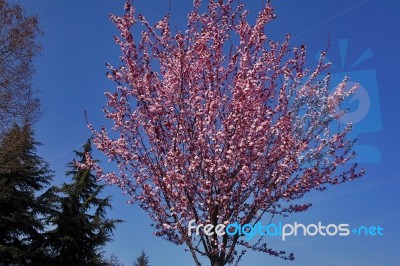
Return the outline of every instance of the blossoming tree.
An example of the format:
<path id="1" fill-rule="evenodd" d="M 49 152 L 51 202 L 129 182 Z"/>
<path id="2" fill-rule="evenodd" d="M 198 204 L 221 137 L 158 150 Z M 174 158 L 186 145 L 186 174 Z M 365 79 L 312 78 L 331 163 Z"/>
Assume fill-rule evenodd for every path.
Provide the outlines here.
<path id="1" fill-rule="evenodd" d="M 324 53 L 315 69 L 310 70 L 305 67 L 306 47 L 289 49 L 289 36 L 281 43 L 270 40 L 265 32 L 265 25 L 275 18 L 270 1 L 261 9 L 253 25 L 248 22 L 248 11 L 237 1 L 194 0 L 185 31 L 171 30 L 169 14 L 152 27 L 143 15 L 137 15 L 131 1 L 125 4 L 125 15 L 111 17 L 121 34 L 115 40 L 122 50 L 122 66 L 115 68 L 109 64 L 108 78 L 117 83 L 116 92 L 105 92 L 108 99 L 105 116 L 113 122 L 113 128 L 102 127 L 100 131 L 89 125 L 94 134 L 94 144 L 112 161 L 117 163 L 119 171 L 106 173 L 99 165 L 93 164 L 101 178 L 120 187 L 130 195 L 132 202 L 137 202 L 148 214 L 154 222 L 156 234 L 178 245 L 186 245 L 196 264 L 200 265 L 199 256 L 207 256 L 213 266 L 237 262 L 249 248 L 286 259 L 293 259 L 293 254 L 271 249 L 262 238 L 258 241 L 246 241 L 241 234 L 227 235 L 188 234 L 188 222 L 194 219 L 198 223 L 217 225 L 222 223 L 235 222 L 242 224 L 254 224 L 264 218 L 308 210 L 309 204 L 301 204 L 296 201 L 311 190 L 324 190 L 327 185 L 334 185 L 359 177 L 363 172 L 356 169 L 358 165 L 347 162 L 355 156 L 352 150 L 353 141 L 345 138 L 352 126 L 341 127 L 337 121 L 345 112 L 338 107 L 356 88 L 345 90 L 345 79 L 332 94 L 329 86 L 330 76 L 319 78 L 329 65 L 324 63 Z M 137 23 L 143 26 L 141 37 L 135 40 L 130 28 Z"/>

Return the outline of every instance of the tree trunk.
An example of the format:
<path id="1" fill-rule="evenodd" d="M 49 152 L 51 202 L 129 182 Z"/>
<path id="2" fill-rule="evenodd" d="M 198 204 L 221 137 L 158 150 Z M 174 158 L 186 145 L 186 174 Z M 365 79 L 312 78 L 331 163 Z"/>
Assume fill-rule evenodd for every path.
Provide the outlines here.
<path id="1" fill-rule="evenodd" d="M 224 266 L 225 264 L 221 261 L 220 261 L 217 259 L 211 259 L 210 257 L 211 266 Z"/>

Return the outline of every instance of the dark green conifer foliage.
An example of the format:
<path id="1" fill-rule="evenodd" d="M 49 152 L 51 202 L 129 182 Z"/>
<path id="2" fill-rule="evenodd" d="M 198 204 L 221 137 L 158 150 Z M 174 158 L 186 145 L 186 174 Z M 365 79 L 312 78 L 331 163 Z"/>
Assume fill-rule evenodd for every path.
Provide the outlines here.
<path id="1" fill-rule="evenodd" d="M 35 265 L 40 261 L 43 255 L 41 247 L 43 243 L 43 231 L 44 227 L 41 219 L 46 208 L 37 198 L 36 194 L 46 186 L 52 180 L 52 174 L 46 162 L 36 154 L 36 146 L 39 144 L 34 140 L 32 131 L 29 125 L 22 127 L 15 125 L 3 137 L 0 144 L 0 265 Z"/>
<path id="2" fill-rule="evenodd" d="M 67 172 L 67 176 L 72 176 L 72 183 L 68 184 L 64 183 L 61 187 L 51 187 L 44 196 L 44 199 L 52 203 L 52 210 L 48 218 L 48 225 L 54 229 L 47 232 L 47 242 L 46 249 L 51 257 L 50 265 L 103 265 L 102 247 L 111 241 L 112 233 L 116 226 L 121 220 L 110 219 L 106 218 L 106 210 L 111 208 L 110 197 L 101 198 L 101 193 L 104 187 L 96 182 L 96 178 L 89 167 L 78 167 L 78 164 L 82 165 L 86 165 L 86 153 L 91 153 L 90 139 L 83 147 L 83 152 L 79 152 L 75 151 L 78 160 L 72 162 L 68 165 L 71 170 Z"/>
<path id="3" fill-rule="evenodd" d="M 133 264 L 133 266 L 150 266 L 149 259 L 147 255 L 146 255 L 144 251 L 142 251 L 142 253 L 136 260 Z"/>

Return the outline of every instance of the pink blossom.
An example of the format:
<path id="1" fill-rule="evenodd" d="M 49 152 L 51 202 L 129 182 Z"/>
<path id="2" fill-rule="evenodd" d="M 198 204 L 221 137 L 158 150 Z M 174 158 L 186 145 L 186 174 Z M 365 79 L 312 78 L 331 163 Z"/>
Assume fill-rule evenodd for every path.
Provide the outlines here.
<path id="1" fill-rule="evenodd" d="M 330 66 L 324 63 L 325 53 L 316 68 L 310 71 L 305 67 L 305 47 L 289 49 L 290 35 L 281 43 L 270 40 L 265 33 L 265 26 L 275 18 L 270 1 L 260 10 L 254 25 L 247 23 L 247 11 L 236 1 L 209 1 L 204 15 L 200 9 L 207 1 L 195 0 L 188 18 L 188 28 L 183 33 L 171 30 L 168 15 L 152 27 L 143 15 L 136 18 L 133 5 L 128 1 L 123 16 L 110 16 L 121 33 L 116 42 L 121 48 L 122 68 L 109 67 L 108 78 L 119 83 L 114 92 L 106 92 L 107 105 L 104 109 L 105 117 L 113 122 L 113 127 L 97 130 L 91 126 L 96 147 L 118 166 L 118 173 L 105 173 L 97 163 L 92 164 L 99 177 L 122 188 L 130 197 L 130 202 L 137 202 L 154 222 L 157 235 L 177 244 L 186 244 L 198 266 L 198 255 L 204 255 L 221 265 L 241 258 L 235 250 L 239 246 L 290 259 L 294 255 L 274 251 L 263 244 L 249 244 L 237 236 L 216 237 L 204 235 L 187 237 L 188 223 L 192 218 L 200 223 L 207 220 L 214 225 L 231 222 L 254 223 L 261 219 L 269 219 L 274 215 L 305 211 L 309 205 L 288 203 L 300 199 L 310 190 L 323 190 L 329 184 L 335 185 L 358 177 L 363 173 L 356 170 L 356 166 L 348 163 L 355 156 L 351 151 L 353 141 L 345 139 L 351 127 L 338 128 L 334 120 L 344 115 L 337 111 L 337 106 L 355 90 L 344 91 L 346 78 L 334 94 L 330 96 L 329 75 L 322 82 L 316 79 Z M 141 37 L 132 35 L 131 28 L 138 20 L 144 29 Z"/>

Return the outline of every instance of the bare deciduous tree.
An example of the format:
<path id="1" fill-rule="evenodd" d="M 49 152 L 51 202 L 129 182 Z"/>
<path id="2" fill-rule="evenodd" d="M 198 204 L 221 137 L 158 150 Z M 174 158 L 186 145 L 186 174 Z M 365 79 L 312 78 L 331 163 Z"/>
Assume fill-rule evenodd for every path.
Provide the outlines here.
<path id="1" fill-rule="evenodd" d="M 38 24 L 38 19 L 36 15 L 30 16 L 26 15 L 21 6 L 17 5 L 12 5 L 3 0 L 0 0 L 0 134 L 2 134 L 14 124 L 33 123 L 39 114 L 39 100 L 35 97 L 32 85 L 32 76 L 34 71 L 32 59 L 41 52 L 41 46 L 36 38 L 42 34 Z"/>

